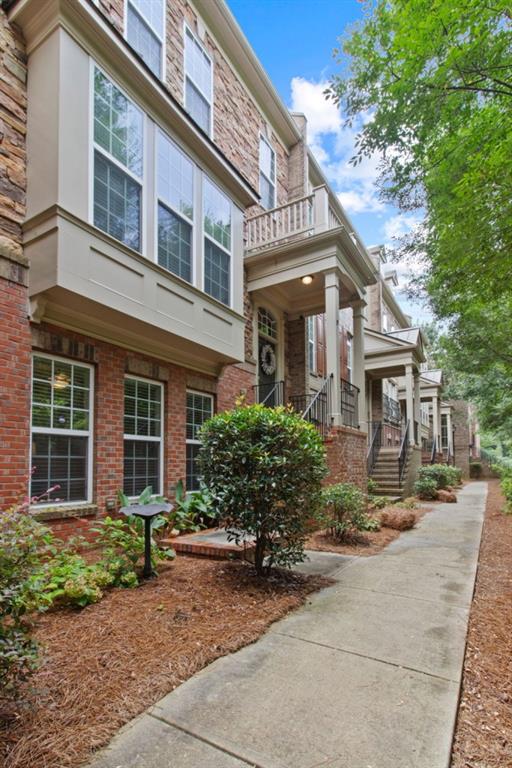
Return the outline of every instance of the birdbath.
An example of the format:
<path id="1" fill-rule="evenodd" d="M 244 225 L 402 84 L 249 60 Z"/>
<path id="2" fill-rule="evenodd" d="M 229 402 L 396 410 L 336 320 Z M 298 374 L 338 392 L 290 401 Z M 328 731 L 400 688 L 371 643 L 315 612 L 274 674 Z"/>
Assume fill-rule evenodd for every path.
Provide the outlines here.
<path id="1" fill-rule="evenodd" d="M 143 578 L 150 578 L 155 575 L 152 569 L 151 558 L 151 526 L 153 518 L 161 514 L 172 512 L 173 504 L 162 502 L 162 503 L 144 504 L 136 504 L 123 507 L 119 511 L 126 516 L 135 516 L 144 519 L 145 527 L 144 535 L 145 539 Z"/>

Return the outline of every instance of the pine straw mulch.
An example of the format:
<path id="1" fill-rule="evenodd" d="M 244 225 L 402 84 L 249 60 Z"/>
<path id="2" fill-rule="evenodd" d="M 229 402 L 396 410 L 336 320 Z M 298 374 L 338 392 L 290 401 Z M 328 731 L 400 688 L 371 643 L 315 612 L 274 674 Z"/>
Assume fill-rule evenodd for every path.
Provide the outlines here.
<path id="1" fill-rule="evenodd" d="M 452 755 L 452 768 L 510 768 L 512 764 L 512 515 L 503 515 L 505 501 L 497 480 L 490 480 L 475 592 L 471 609 L 461 697 Z"/>
<path id="2" fill-rule="evenodd" d="M 401 535 L 401 531 L 382 526 L 380 530 L 355 534 L 349 541 L 338 542 L 331 537 L 327 531 L 323 530 L 313 532 L 308 538 L 306 548 L 312 550 L 330 552 L 344 555 L 361 556 L 372 556 L 380 552 Z M 418 507 L 412 511 L 416 518 L 416 524 L 430 508 L 424 507 Z M 379 518 L 379 511 L 375 511 L 372 515 Z M 383 509 L 394 510 L 393 505 Z"/>
<path id="3" fill-rule="evenodd" d="M 33 692 L 29 707 L 22 709 L 0 729 L 0 764 L 8 768 L 66 768 L 80 765 L 90 758 L 94 750 L 106 744 L 120 727 L 213 660 L 256 640 L 271 623 L 305 602 L 307 595 L 331 582 L 325 578 L 279 573 L 266 580 L 258 580 L 251 567 L 239 562 L 223 562 L 180 556 L 171 564 L 162 566 L 159 577 L 134 590 L 112 590 L 98 603 L 81 610 L 56 610 L 37 619 L 36 637 L 44 649 L 40 668 L 32 679 Z"/>

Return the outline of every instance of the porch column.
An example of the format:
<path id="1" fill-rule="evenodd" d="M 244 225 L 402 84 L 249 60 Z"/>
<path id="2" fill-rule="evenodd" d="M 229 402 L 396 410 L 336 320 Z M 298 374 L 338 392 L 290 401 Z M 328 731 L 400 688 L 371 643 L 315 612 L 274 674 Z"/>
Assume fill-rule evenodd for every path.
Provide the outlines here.
<path id="1" fill-rule="evenodd" d="M 406 419 L 409 423 L 409 444 L 414 445 L 414 393 L 413 370 L 411 363 L 405 366 L 405 379 L 406 401 Z"/>
<path id="2" fill-rule="evenodd" d="M 421 405 L 420 382 L 420 373 L 416 372 L 413 377 L 414 381 L 414 419 L 417 425 L 417 438 L 415 442 L 417 445 L 421 445 Z"/>
<path id="3" fill-rule="evenodd" d="M 432 397 L 432 423 L 433 431 L 432 436 L 436 446 L 436 452 L 438 452 L 440 447 L 439 420 L 439 399 L 437 395 Z"/>
<path id="4" fill-rule="evenodd" d="M 352 305 L 353 325 L 353 339 L 352 343 L 353 363 L 353 368 L 352 383 L 359 388 L 358 409 L 358 418 L 360 429 L 366 432 L 368 431 L 368 425 L 366 419 L 366 406 L 364 348 L 365 302 L 362 301 Z"/>
<path id="5" fill-rule="evenodd" d="M 448 446 L 450 447 L 451 451 L 450 451 L 453 456 L 453 438 L 452 425 L 451 410 L 448 410 L 447 417 L 447 432 Z"/>
<path id="6" fill-rule="evenodd" d="M 340 357 L 339 312 L 339 279 L 337 274 L 333 272 L 325 274 L 325 318 L 326 372 L 327 376 L 333 374 L 331 382 L 331 402 L 330 406 L 333 425 L 341 425 Z"/>

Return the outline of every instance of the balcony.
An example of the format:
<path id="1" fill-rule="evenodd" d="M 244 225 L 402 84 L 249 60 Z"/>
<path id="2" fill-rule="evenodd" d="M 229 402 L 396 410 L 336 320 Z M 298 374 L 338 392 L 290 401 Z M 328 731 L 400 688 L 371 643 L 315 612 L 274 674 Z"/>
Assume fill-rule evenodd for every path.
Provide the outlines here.
<path id="1" fill-rule="evenodd" d="M 383 397 L 383 417 L 385 422 L 392 424 L 400 424 L 401 420 L 401 410 L 399 401 L 395 400 L 384 394 Z"/>

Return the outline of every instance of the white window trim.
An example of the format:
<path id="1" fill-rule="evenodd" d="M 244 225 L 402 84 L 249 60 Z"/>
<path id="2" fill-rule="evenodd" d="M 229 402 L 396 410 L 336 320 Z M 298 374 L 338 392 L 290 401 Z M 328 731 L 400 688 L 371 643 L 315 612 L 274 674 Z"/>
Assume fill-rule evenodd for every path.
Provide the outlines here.
<path id="1" fill-rule="evenodd" d="M 188 388 L 186 390 L 186 399 L 188 394 L 197 395 L 208 398 L 210 401 L 212 406 L 211 411 L 212 417 L 215 413 L 215 400 L 214 396 L 210 393 L 205 392 Z M 202 441 L 198 440 L 194 438 L 186 438 L 185 443 L 185 461 L 186 459 L 186 446 L 190 444 L 191 445 L 202 445 Z M 192 490 L 187 490 L 187 494 L 197 492 Z M 187 404 L 185 401 L 185 413 L 187 410 Z"/>
<path id="2" fill-rule="evenodd" d="M 141 13 L 138 9 L 133 6 L 136 13 L 140 15 L 149 28 L 150 28 L 161 44 L 161 71 L 160 80 L 165 82 L 166 78 L 166 12 L 167 0 L 163 0 L 162 5 L 162 13 L 163 17 L 162 21 L 163 37 L 161 37 L 151 24 Z M 129 0 L 124 0 L 124 26 L 123 35 L 126 41 L 128 41 L 128 6 L 131 4 Z"/>
<path id="3" fill-rule="evenodd" d="M 75 437 L 87 437 L 88 441 L 87 456 L 87 499 L 79 501 L 50 501 L 31 506 L 31 508 L 38 510 L 56 506 L 63 507 L 76 507 L 92 503 L 94 423 L 95 384 L 94 377 L 95 370 L 93 365 L 82 361 L 37 351 L 33 351 L 31 357 L 31 374 L 30 419 L 29 470 L 32 470 L 32 434 L 48 434 Z M 88 431 L 48 427 L 32 427 L 33 398 L 32 393 L 34 370 L 34 357 L 40 357 L 90 369 L 89 406 L 89 427 Z M 29 479 L 27 496 L 31 499 L 31 477 Z"/>
<path id="4" fill-rule="evenodd" d="M 259 171 L 265 178 L 273 188 L 273 205 L 266 210 L 271 210 L 276 207 L 277 201 L 277 187 L 276 183 L 277 171 L 277 159 L 276 152 L 267 138 L 260 132 L 259 137 L 260 137 L 259 154 Z M 274 180 L 270 179 L 262 169 L 261 156 L 261 144 L 262 140 L 268 146 L 274 158 Z M 260 196 L 261 198 L 261 184 L 259 184 L 259 188 Z"/>
<path id="5" fill-rule="evenodd" d="M 153 489 L 153 496 L 158 496 L 163 495 L 164 485 L 164 417 L 165 413 L 164 394 L 164 388 L 163 383 L 158 381 L 139 376 L 127 374 L 123 379 L 123 456 L 124 454 L 124 444 L 125 440 L 134 440 L 146 442 L 160 442 L 159 459 L 159 489 Z M 138 435 L 133 435 L 124 432 L 124 382 L 127 380 L 135 380 L 158 386 L 161 394 L 161 432 L 160 436 Z M 131 500 L 138 498 L 138 496 L 127 496 Z M 123 487 L 124 485 L 124 471 L 123 473 Z"/>
<path id="6" fill-rule="evenodd" d="M 347 373 L 347 378 L 349 383 L 352 383 L 352 375 L 353 371 L 352 358 L 352 336 L 347 335 L 347 361 L 346 365 Z"/>
<path id="7" fill-rule="evenodd" d="M 147 188 L 147 179 L 148 167 L 146 152 L 148 144 L 148 130 L 146 113 L 137 103 L 118 83 L 114 78 L 90 56 L 90 74 L 89 95 L 90 99 L 89 148 L 89 223 L 99 232 L 132 251 L 140 255 L 144 255 L 146 248 L 146 213 L 145 196 Z M 94 141 L 94 124 L 95 116 L 94 112 L 95 82 L 94 74 L 96 69 L 104 75 L 142 115 L 142 176 L 139 177 L 114 157 L 106 150 Z M 96 150 L 139 185 L 141 191 L 140 206 L 141 210 L 140 221 L 140 251 L 133 248 L 109 233 L 101 229 L 94 224 L 94 156 Z"/>
<path id="8" fill-rule="evenodd" d="M 316 316 L 307 316 L 306 320 L 307 330 L 308 360 L 308 369 L 310 374 L 317 374 L 317 339 Z M 310 348 L 312 348 L 312 363 L 311 365 Z M 310 335 L 310 328 L 312 332 Z"/>
<path id="9" fill-rule="evenodd" d="M 210 107 L 210 123 L 209 138 L 214 140 L 214 121 L 213 117 L 214 109 L 214 63 L 212 58 L 201 41 L 185 21 L 183 23 L 183 104 L 186 110 L 186 83 L 187 77 L 194 86 L 208 103 Z M 210 98 L 205 94 L 200 86 L 196 82 L 193 77 L 188 74 L 186 68 L 186 43 L 187 31 L 199 46 L 210 63 Z"/>
<path id="10" fill-rule="evenodd" d="M 201 288 L 204 294 L 212 300 L 218 302 L 221 306 L 233 308 L 234 289 L 233 278 L 234 273 L 233 262 L 233 243 L 234 239 L 233 224 L 234 219 L 233 214 L 233 202 L 220 186 L 214 182 L 209 175 L 204 172 L 202 174 L 203 181 L 205 178 L 228 200 L 230 207 L 230 249 L 228 249 L 216 240 L 210 234 L 206 232 L 205 223 L 204 188 L 204 182 L 201 186 L 201 209 L 202 235 L 203 243 L 206 238 L 214 245 L 222 250 L 230 256 L 229 295 L 229 303 L 226 304 L 215 297 L 206 292 L 205 287 L 206 278 L 205 275 L 205 250 L 203 246 L 203 261 L 202 270 L 203 276 Z"/>

